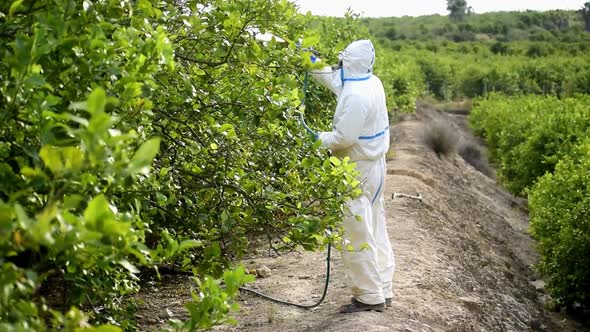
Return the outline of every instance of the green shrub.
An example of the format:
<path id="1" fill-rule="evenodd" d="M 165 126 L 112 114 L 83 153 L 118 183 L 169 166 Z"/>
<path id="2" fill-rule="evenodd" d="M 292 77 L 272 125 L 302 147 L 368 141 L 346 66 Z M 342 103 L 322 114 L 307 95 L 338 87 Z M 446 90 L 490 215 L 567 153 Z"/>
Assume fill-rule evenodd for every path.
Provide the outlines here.
<path id="1" fill-rule="evenodd" d="M 433 57 L 424 57 L 417 61 L 424 76 L 424 80 L 426 87 L 426 91 L 441 100 L 446 100 L 452 97 L 452 80 L 453 76 L 451 72 L 452 70 L 448 64 L 437 58 Z"/>
<path id="2" fill-rule="evenodd" d="M 539 242 L 539 246 L 542 256 L 539 266 L 540 271 L 549 278 L 548 289 L 554 300 L 559 304 L 575 310 L 590 309 L 590 171 L 590 139 L 585 139 L 583 143 L 577 146 L 557 164 L 554 174 L 545 174 L 529 192 L 529 203 L 531 214 L 531 230 L 533 235 Z"/>
<path id="3" fill-rule="evenodd" d="M 132 325 L 124 316 L 123 297 L 138 290 L 137 265 L 151 265 L 158 259 L 145 245 L 146 234 L 151 230 L 149 220 L 143 217 L 145 206 L 133 193 L 141 190 L 151 171 L 152 162 L 159 150 L 161 140 L 156 133 L 146 133 L 134 126 L 120 126 L 121 120 L 140 111 L 150 112 L 150 98 L 141 98 L 153 91 L 155 74 L 173 69 L 172 47 L 162 31 L 145 22 L 121 19 L 129 9 L 125 3 L 86 2 L 16 1 L 0 4 L 1 19 L 0 56 L 0 204 L 0 265 L 3 271 L 0 280 L 0 330 L 58 328 L 89 314 L 93 323 L 117 321 L 122 328 Z M 63 308 L 46 305 L 45 294 L 37 291 L 54 277 L 64 282 Z M 45 318 L 56 317 L 54 325 L 46 324 Z M 88 308 L 87 312 L 76 311 L 75 307 Z"/>
<path id="4" fill-rule="evenodd" d="M 424 84 L 418 67 L 410 61 L 398 61 L 389 55 L 384 55 L 378 65 L 377 72 L 386 90 L 389 109 L 397 109 L 403 112 L 413 112 L 415 108 L 417 99 L 424 89 Z"/>
<path id="5" fill-rule="evenodd" d="M 85 320 L 95 325 L 105 321 L 132 330 L 133 320 L 125 310 L 126 296 L 138 290 L 138 269 L 165 263 L 197 274 L 205 301 L 195 300 L 190 310 L 199 314 L 189 326 L 207 326 L 222 322 L 235 294 L 215 285 L 226 274 L 235 286 L 249 280 L 241 273 L 225 274 L 247 248 L 249 237 L 262 236 L 278 251 L 301 246 L 312 251 L 328 243 L 324 230 L 331 225 L 337 237 L 345 201 L 358 193 L 354 167 L 348 160 L 329 159 L 318 143 L 311 142 L 297 119 L 302 97 L 300 77 L 312 67 L 308 54 L 297 49 L 294 41 L 304 37 L 304 44 L 325 50 L 329 59 L 360 34 L 354 14 L 345 20 L 327 22 L 316 29 L 305 30 L 311 18 L 298 14 L 293 3 L 277 0 L 189 1 L 173 2 L 149 0 L 93 1 L 18 0 L 0 2 L 0 240 L 0 331 L 62 329 Z M 318 129 L 326 128 L 335 101 L 331 92 L 318 90 L 309 95 L 308 121 Z M 66 284 L 64 308 L 51 303 L 44 292 L 53 277 Z M 255 37 L 258 32 L 271 32 L 285 39 L 262 42 Z"/>
<path id="6" fill-rule="evenodd" d="M 530 46 L 526 52 L 526 56 L 533 58 L 544 57 L 554 53 L 554 50 L 550 47 L 545 44 L 534 44 Z"/>
<path id="7" fill-rule="evenodd" d="M 508 45 L 505 43 L 500 42 L 496 42 L 490 46 L 490 51 L 495 54 L 506 55 L 510 53 L 510 49 Z"/>
<path id="8" fill-rule="evenodd" d="M 486 138 L 493 158 L 499 165 L 498 173 L 508 189 L 517 194 L 528 192 L 531 215 L 531 232 L 538 241 L 542 257 L 538 269 L 549 278 L 548 288 L 557 304 L 582 312 L 590 308 L 590 175 L 590 138 L 590 119 L 589 96 L 561 99 L 537 96 L 511 97 L 493 95 L 484 100 L 478 100 L 470 116 L 470 120 L 476 132 Z"/>
<path id="9" fill-rule="evenodd" d="M 579 140 L 588 134 L 590 126 L 590 110 L 587 105 L 590 97 L 584 96 L 560 100 L 554 97 L 527 96 L 523 97 L 504 97 L 496 95 L 484 100 L 479 101 L 469 117 L 476 133 L 486 138 L 490 151 L 490 155 L 493 161 L 499 164 L 498 174 L 504 184 L 511 192 L 521 195 L 541 176 L 548 172 L 553 172 L 555 166 L 559 160 L 569 153 Z"/>
<path id="10" fill-rule="evenodd" d="M 458 90 L 461 91 L 456 94 L 460 95 L 464 95 L 467 97 L 474 98 L 480 96 L 485 96 L 488 91 L 488 83 L 486 79 L 486 71 L 484 68 L 472 66 L 465 66 L 458 74 L 464 79 L 460 80 Z"/>

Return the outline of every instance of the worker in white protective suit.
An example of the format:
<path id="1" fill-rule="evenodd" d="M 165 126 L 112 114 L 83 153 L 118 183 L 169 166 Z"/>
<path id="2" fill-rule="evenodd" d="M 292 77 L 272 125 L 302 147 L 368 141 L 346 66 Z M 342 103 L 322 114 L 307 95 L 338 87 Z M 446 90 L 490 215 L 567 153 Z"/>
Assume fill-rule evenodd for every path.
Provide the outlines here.
<path id="1" fill-rule="evenodd" d="M 387 232 L 383 193 L 386 168 L 385 155 L 389 148 L 389 124 L 385 93 L 382 83 L 372 72 L 375 56 L 375 50 L 370 40 L 360 40 L 352 43 L 340 54 L 340 69 L 334 69 L 327 67 L 320 71 L 311 72 L 313 77 L 336 94 L 338 99 L 336 110 L 333 119 L 333 131 L 319 133 L 317 137 L 321 141 L 323 146 L 331 150 L 333 155 L 340 158 L 348 157 L 357 164 L 363 191 L 362 196 L 347 203 L 349 210 L 343 221 L 344 240 L 353 246 L 354 250 L 343 250 L 342 257 L 348 281 L 353 297 L 351 303 L 342 307 L 340 311 L 344 313 L 373 310 L 380 311 L 391 305 L 392 293 L 392 280 L 395 266 L 393 253 Z M 360 215 L 360 221 L 355 217 Z"/>

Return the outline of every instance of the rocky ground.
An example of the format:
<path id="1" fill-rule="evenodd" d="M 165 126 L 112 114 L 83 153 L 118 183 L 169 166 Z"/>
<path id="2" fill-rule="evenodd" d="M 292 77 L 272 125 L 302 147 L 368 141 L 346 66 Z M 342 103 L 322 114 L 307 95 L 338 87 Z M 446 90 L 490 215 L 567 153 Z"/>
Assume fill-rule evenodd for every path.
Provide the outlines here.
<path id="1" fill-rule="evenodd" d="M 404 116 L 391 126 L 393 152 L 388 164 L 385 192 L 389 234 L 396 254 L 393 306 L 384 312 L 366 312 L 343 315 L 337 309 L 351 299 L 345 284 L 339 253 L 333 253 L 331 281 L 326 301 L 315 309 L 305 310 L 273 303 L 245 293 L 239 299 L 242 310 L 235 315 L 239 325 L 215 327 L 216 331 L 500 331 L 588 331 L 572 321 L 544 309 L 543 283 L 535 275 L 531 267 L 538 259 L 534 242 L 527 233 L 528 221 L 526 202 L 511 196 L 496 183 L 493 174 L 484 175 L 455 152 L 438 157 L 423 141 L 425 131 L 432 128 L 429 124 L 442 121 L 451 127 L 457 147 L 466 142 L 476 143 L 467 124 L 465 115 L 439 112 L 429 105 L 419 105 L 415 114 Z M 265 293 L 294 302 L 311 303 L 319 299 L 325 278 L 325 253 L 296 253 L 279 257 L 255 257 L 244 262 L 248 268 L 269 267 L 272 275 L 257 280 L 252 287 Z M 190 298 L 190 279 L 183 276 L 168 276 L 162 287 L 145 288 L 141 296 L 146 303 L 140 307 L 138 315 L 141 330 L 155 330 L 170 317 L 187 318 L 182 304 Z M 403 196 L 394 198 L 394 193 L 422 196 L 422 201 Z"/>

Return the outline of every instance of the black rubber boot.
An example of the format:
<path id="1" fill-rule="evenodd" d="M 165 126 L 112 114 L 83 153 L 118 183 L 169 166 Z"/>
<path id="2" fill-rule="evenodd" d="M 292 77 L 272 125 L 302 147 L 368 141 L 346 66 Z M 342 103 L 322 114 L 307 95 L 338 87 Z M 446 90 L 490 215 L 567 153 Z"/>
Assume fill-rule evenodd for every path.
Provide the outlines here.
<path id="1" fill-rule="evenodd" d="M 385 308 L 385 303 L 383 303 L 372 305 L 363 303 L 355 299 L 352 299 L 352 303 L 345 305 L 340 308 L 340 313 L 349 313 L 365 311 L 376 311 L 381 312 L 386 309 Z"/>

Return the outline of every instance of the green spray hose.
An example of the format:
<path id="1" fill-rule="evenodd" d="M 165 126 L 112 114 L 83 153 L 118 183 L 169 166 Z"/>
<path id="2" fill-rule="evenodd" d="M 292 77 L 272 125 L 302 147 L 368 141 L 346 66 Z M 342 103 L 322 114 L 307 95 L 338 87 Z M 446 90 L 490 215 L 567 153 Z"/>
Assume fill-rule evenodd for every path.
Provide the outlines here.
<path id="1" fill-rule="evenodd" d="M 316 140 L 317 140 L 318 136 L 318 134 L 314 131 L 306 124 L 303 113 L 299 111 L 299 119 L 301 123 L 305 129 L 309 134 L 313 135 Z M 307 91 L 309 79 L 309 72 L 306 72 L 305 75 L 304 80 L 304 84 L 303 97 L 301 103 L 301 105 L 305 107 L 305 104 Z"/>
<path id="2" fill-rule="evenodd" d="M 249 288 L 244 287 L 240 287 L 239 290 L 254 294 L 258 296 L 276 303 L 292 306 L 305 309 L 310 309 L 314 308 L 318 306 L 324 301 L 327 294 L 330 278 L 330 271 L 331 249 L 331 244 L 328 244 L 327 250 L 326 267 L 326 277 L 322 294 L 321 298 L 315 303 L 311 304 L 300 304 L 278 299 L 270 296 Z M 304 91 L 302 101 L 302 105 L 305 106 L 305 102 L 307 91 L 308 83 L 308 79 L 309 73 L 306 71 L 304 81 Z M 300 113 L 300 120 L 305 129 L 311 134 L 313 134 L 317 139 L 317 133 L 310 129 L 305 122 L 304 118 L 302 113 Z"/>
<path id="3" fill-rule="evenodd" d="M 321 298 L 315 303 L 311 304 L 300 304 L 278 299 L 270 296 L 249 288 L 241 287 L 239 288 L 240 290 L 254 294 L 258 296 L 276 303 L 292 306 L 305 309 L 311 309 L 316 307 L 320 305 L 324 301 L 326 297 L 330 279 L 330 271 L 331 249 L 331 244 L 329 244 L 327 249 L 326 268 L 326 277 L 324 286 Z"/>

